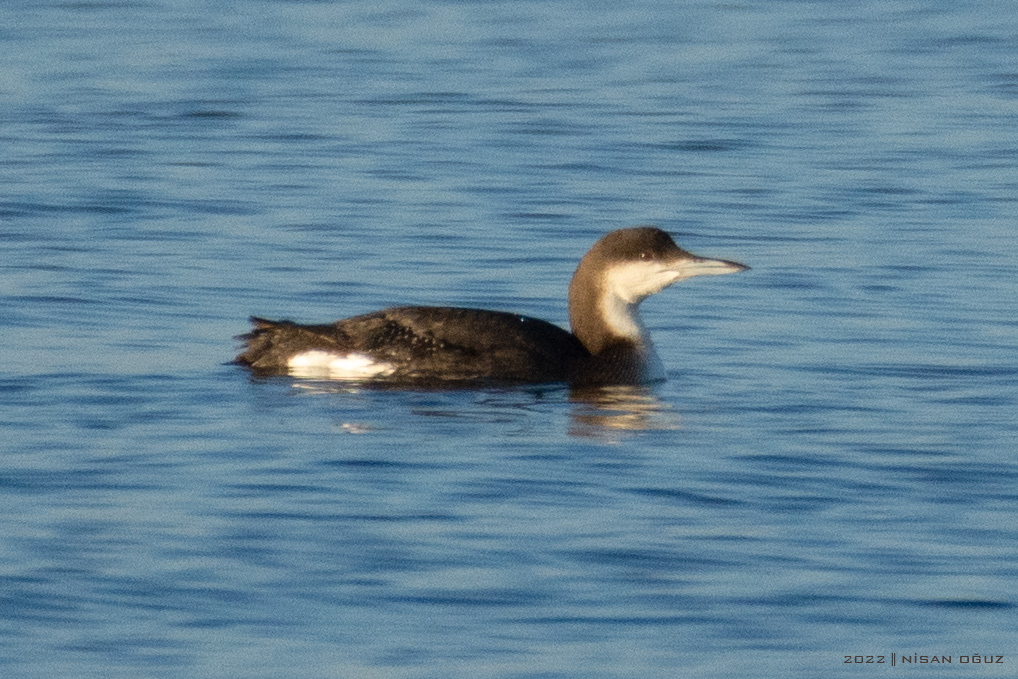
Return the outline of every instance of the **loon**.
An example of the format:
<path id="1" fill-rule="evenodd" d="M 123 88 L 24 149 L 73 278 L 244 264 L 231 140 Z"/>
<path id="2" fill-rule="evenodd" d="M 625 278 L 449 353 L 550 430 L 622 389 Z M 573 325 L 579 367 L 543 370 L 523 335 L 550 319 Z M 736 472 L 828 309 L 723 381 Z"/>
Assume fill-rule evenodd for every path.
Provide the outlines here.
<path id="1" fill-rule="evenodd" d="M 246 349 L 233 361 L 263 375 L 273 374 L 395 384 L 496 382 L 503 383 L 542 383 L 565 382 L 575 387 L 646 384 L 666 379 L 664 370 L 637 310 L 642 300 L 681 280 L 695 276 L 735 273 L 750 268 L 737 262 L 696 256 L 680 248 L 666 232 L 652 226 L 616 230 L 599 239 L 580 261 L 569 287 L 569 315 L 572 332 L 538 319 L 511 313 L 467 308 L 414 306 L 395 307 L 322 325 L 309 325 L 252 317 L 253 331 L 238 338 L 246 342 Z"/>

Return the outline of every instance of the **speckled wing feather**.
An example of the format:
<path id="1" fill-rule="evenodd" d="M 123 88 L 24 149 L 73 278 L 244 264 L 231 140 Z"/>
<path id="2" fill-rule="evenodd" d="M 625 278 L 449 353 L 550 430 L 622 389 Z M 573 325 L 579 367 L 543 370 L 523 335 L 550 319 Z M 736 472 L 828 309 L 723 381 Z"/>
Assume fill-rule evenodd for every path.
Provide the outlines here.
<path id="1" fill-rule="evenodd" d="M 567 380 L 577 363 L 588 356 L 586 349 L 571 333 L 544 321 L 511 313 L 450 307 L 397 307 L 342 320 L 330 325 L 300 325 L 287 321 L 276 322 L 253 318 L 254 330 L 241 338 L 248 342 L 247 350 L 236 358 L 237 362 L 264 372 L 286 372 L 288 359 L 307 350 L 364 354 L 396 366 L 396 370 L 388 379 L 392 381 L 407 380 L 421 381 L 476 380 L 547 382 Z"/>

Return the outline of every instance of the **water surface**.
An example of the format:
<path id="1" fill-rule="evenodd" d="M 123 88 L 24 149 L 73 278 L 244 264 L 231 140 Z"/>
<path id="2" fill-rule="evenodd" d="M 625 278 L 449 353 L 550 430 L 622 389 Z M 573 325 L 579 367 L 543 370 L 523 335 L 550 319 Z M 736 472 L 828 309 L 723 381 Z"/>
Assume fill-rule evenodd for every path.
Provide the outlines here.
<path id="1" fill-rule="evenodd" d="M 146 2 L 7 2 L 0 11 L 5 64 L 0 80 L 0 282 L 4 356 L 1 380 L 0 670 L 5 677 L 759 677 L 872 676 L 892 668 L 844 664 L 844 655 L 951 655 L 951 676 L 1009 676 L 1014 673 L 1018 531 L 1014 224 L 1018 186 L 1018 17 L 995 2 L 549 3 L 467 2 L 258 2 L 205 5 L 169 0 Z M 322 322 L 402 302 L 510 309 L 565 324 L 567 281 L 581 254 L 605 231 L 646 222 L 666 228 L 690 251 L 747 262 L 754 269 L 738 276 L 691 280 L 648 301 L 643 312 L 670 376 L 664 385 L 583 399 L 561 387 L 401 392 L 289 379 L 259 380 L 228 364 L 249 314 Z M 1005 665 L 960 664 L 974 653 L 1005 655 Z"/>

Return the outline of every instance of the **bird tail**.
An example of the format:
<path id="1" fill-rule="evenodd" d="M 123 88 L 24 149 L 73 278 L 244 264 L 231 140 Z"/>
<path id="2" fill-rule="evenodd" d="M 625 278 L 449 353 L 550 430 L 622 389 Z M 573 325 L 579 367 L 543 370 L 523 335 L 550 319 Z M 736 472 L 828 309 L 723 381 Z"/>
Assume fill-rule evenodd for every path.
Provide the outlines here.
<path id="1" fill-rule="evenodd" d="M 275 321 L 253 316 L 249 318 L 253 326 L 252 331 L 235 337 L 246 344 L 245 349 L 232 362 L 264 373 L 287 372 L 289 359 L 296 354 L 313 349 L 335 349 L 338 343 L 332 326 L 303 326 L 287 320 Z"/>

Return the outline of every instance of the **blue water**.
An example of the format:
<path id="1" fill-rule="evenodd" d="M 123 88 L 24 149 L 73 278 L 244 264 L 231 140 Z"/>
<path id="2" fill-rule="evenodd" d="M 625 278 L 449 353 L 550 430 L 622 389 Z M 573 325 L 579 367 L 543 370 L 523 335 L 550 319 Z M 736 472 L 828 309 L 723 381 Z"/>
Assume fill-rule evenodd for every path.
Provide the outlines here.
<path id="1" fill-rule="evenodd" d="M 1018 655 L 1018 266 L 1014 260 L 1018 189 L 1018 15 L 1008 2 L 468 2 L 241 2 L 13 0 L 0 7 L 0 319 L 0 673 L 5 677 L 411 678 L 864 677 L 916 671 L 956 676 L 1014 676 Z M 670 381 L 655 387 L 578 400 L 563 389 L 378 392 L 313 381 L 255 379 L 227 362 L 250 314 L 322 322 L 402 302 L 502 308 L 565 323 L 567 281 L 580 255 L 605 231 L 646 222 L 664 227 L 693 252 L 747 262 L 749 273 L 680 283 L 643 306 Z M 952 656 L 952 667 L 899 665 L 911 654 Z M 844 656 L 885 656 L 885 665 L 844 664 Z M 975 654 L 1004 656 L 1003 664 L 961 664 Z"/>

